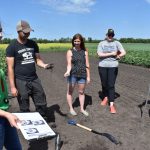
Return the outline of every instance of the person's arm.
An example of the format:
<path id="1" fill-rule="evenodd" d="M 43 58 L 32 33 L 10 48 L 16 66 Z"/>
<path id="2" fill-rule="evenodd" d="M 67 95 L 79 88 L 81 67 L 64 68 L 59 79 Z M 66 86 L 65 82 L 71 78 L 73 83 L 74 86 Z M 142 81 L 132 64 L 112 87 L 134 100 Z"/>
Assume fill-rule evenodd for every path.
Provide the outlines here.
<path id="1" fill-rule="evenodd" d="M 0 109 L 0 117 L 2 117 L 6 118 L 9 122 L 11 126 L 16 128 L 19 129 L 18 124 L 17 126 L 17 122 L 20 120 L 17 118 L 18 117 L 8 112 L 6 112 Z"/>
<path id="2" fill-rule="evenodd" d="M 118 53 L 116 57 L 119 61 L 125 54 L 126 56 L 126 51 L 125 51 L 121 50 L 123 51 L 118 51 Z"/>
<path id="3" fill-rule="evenodd" d="M 41 58 L 40 53 L 37 53 L 35 54 L 36 58 L 36 62 L 38 66 L 46 69 L 46 68 L 49 64 L 44 63 L 42 59 Z"/>
<path id="4" fill-rule="evenodd" d="M 106 57 L 113 56 L 117 56 L 117 52 L 115 51 L 113 52 L 111 52 L 107 53 L 109 52 L 103 53 L 105 52 L 99 52 L 97 53 L 99 57 Z"/>
<path id="5" fill-rule="evenodd" d="M 90 83 L 90 66 L 89 61 L 88 50 L 85 51 L 86 62 L 86 66 L 87 78 L 87 83 Z"/>
<path id="6" fill-rule="evenodd" d="M 117 59 L 122 59 L 120 58 L 126 55 L 126 52 L 121 43 L 117 41 L 118 52 L 117 53 Z"/>
<path id="7" fill-rule="evenodd" d="M 97 48 L 97 53 L 100 58 L 103 57 L 117 56 L 117 52 L 112 51 L 114 52 L 103 52 L 102 45 L 102 43 L 100 42 Z"/>
<path id="8" fill-rule="evenodd" d="M 39 48 L 39 47 L 36 42 L 35 42 L 31 40 L 33 45 L 34 45 L 34 46 L 35 60 L 37 65 L 40 67 L 45 68 L 43 69 L 47 69 L 47 67 L 49 64 L 44 63 L 44 62 L 41 57 L 40 55 Z"/>
<path id="9" fill-rule="evenodd" d="M 15 83 L 14 70 L 14 57 L 7 57 L 6 60 L 7 58 L 8 71 L 8 75 L 10 86 L 11 92 L 13 96 L 17 96 L 18 94 L 18 90 L 16 88 Z"/>
<path id="10" fill-rule="evenodd" d="M 72 66 L 71 62 L 72 58 L 72 52 L 73 51 L 69 50 L 68 49 L 66 57 L 67 61 L 67 70 L 65 74 L 64 73 L 64 77 L 66 77 L 70 75 L 71 68 Z"/>

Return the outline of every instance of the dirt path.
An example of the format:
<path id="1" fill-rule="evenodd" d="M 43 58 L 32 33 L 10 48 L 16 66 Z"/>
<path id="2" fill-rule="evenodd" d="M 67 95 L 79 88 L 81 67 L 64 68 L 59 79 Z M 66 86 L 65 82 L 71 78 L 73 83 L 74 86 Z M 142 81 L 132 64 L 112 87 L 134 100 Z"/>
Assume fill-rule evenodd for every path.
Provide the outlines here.
<path id="1" fill-rule="evenodd" d="M 78 112 L 78 116 L 72 118 L 79 123 L 86 126 L 103 133 L 104 132 L 114 136 L 118 140 L 122 143 L 117 145 L 116 145 L 105 136 L 97 135 L 87 131 L 75 126 L 68 125 L 66 116 L 71 117 L 68 113 L 68 106 L 66 102 L 66 79 L 64 79 L 63 75 L 66 70 L 66 64 L 65 53 L 43 53 L 42 56 L 46 62 L 52 62 L 55 64 L 55 68 L 52 73 L 48 70 L 37 68 L 38 75 L 41 80 L 47 96 L 48 108 L 49 119 L 50 119 L 49 125 L 54 127 L 55 124 L 56 126 L 53 130 L 60 133 L 62 142 L 61 150 L 149 150 L 150 148 L 149 138 L 150 134 L 150 119 L 148 115 L 150 110 L 145 109 L 146 111 L 143 118 L 141 118 L 141 111 L 145 108 L 141 106 L 145 100 L 147 96 L 148 89 L 148 85 L 150 82 L 150 73 L 149 69 L 138 67 L 120 64 L 119 70 L 119 74 L 117 79 L 116 88 L 116 100 L 117 114 L 113 115 L 109 113 L 109 107 L 104 107 L 100 106 L 100 100 L 99 95 L 101 92 L 101 86 L 97 68 L 98 63 L 98 59 L 94 58 L 90 58 L 91 72 L 91 84 L 88 85 L 86 89 L 86 108 L 89 113 L 89 117 L 84 117 L 80 112 L 79 106 L 77 98 L 78 96 L 76 91 L 74 94 L 74 104 L 76 112 Z M 54 150 L 54 139 L 48 140 L 46 139 L 34 142 L 27 143 L 19 131 L 19 134 L 24 150 Z M 11 100 L 11 111 L 18 111 L 18 105 L 16 100 Z M 31 101 L 31 110 L 35 110 L 33 104 Z"/>

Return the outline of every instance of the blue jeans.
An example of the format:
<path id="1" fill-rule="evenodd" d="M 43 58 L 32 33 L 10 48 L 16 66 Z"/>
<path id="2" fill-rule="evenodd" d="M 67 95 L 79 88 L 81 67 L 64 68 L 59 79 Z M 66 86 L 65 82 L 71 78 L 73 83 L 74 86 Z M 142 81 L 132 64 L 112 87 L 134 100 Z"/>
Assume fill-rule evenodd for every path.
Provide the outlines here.
<path id="1" fill-rule="evenodd" d="M 80 77 L 76 77 L 72 75 L 73 76 L 68 76 L 67 81 L 69 82 L 67 83 L 73 84 L 77 83 L 78 84 L 85 84 L 86 82 L 86 78 Z"/>
<path id="2" fill-rule="evenodd" d="M 19 139 L 16 129 L 13 127 L 11 127 L 7 119 L 5 118 L 0 117 L 0 150 L 4 149 L 3 148 L 3 146 L 8 150 L 22 150 L 22 149 Z"/>

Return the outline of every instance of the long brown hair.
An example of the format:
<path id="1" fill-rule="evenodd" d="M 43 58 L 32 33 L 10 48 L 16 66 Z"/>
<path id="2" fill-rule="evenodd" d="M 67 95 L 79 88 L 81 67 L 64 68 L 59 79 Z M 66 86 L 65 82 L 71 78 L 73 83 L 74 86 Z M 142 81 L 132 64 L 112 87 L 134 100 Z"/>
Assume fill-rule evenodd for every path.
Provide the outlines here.
<path id="1" fill-rule="evenodd" d="M 84 39 L 81 34 L 78 33 L 74 35 L 72 39 L 72 48 L 75 46 L 74 41 L 75 39 L 79 39 L 81 41 L 80 46 L 82 50 L 86 51 L 85 44 L 84 43 Z"/>

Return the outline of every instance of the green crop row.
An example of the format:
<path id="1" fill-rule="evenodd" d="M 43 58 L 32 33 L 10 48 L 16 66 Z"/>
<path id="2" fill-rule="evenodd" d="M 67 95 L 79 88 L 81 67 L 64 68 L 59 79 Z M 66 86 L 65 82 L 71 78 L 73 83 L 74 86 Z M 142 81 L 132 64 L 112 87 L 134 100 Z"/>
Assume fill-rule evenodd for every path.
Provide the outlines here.
<path id="1" fill-rule="evenodd" d="M 6 58 L 5 53 L 2 49 L 0 52 L 0 68 L 3 69 L 3 70 L 6 74 L 6 67 L 7 69 L 6 64 Z"/>

